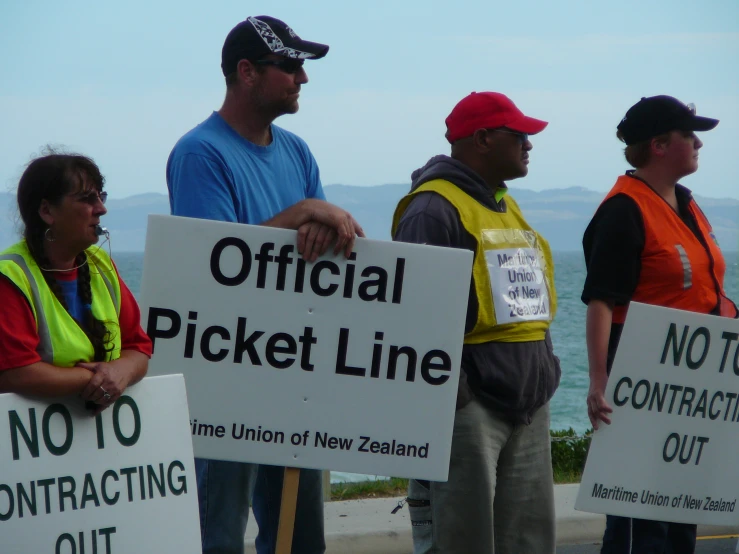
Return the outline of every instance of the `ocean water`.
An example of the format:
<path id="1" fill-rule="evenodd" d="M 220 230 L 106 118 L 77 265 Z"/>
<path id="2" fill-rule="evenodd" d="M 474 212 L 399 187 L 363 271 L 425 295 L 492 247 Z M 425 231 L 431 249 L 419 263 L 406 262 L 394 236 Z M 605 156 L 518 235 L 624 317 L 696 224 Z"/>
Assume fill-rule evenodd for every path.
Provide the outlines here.
<path id="1" fill-rule="evenodd" d="M 587 354 L 584 334 L 586 306 L 580 300 L 585 274 L 583 255 L 578 252 L 554 252 L 555 279 L 558 296 L 558 309 L 551 331 L 555 352 L 561 361 L 562 375 L 560 385 L 551 402 L 551 428 L 556 430 L 572 428 L 581 434 L 590 427 L 585 402 L 586 395 L 589 384 L 588 379 Z M 135 295 L 139 293 L 143 262 L 143 253 L 114 253 L 114 258 L 122 277 Z M 739 253 L 728 253 L 725 286 L 728 296 L 739 302 Z M 331 483 L 361 481 L 378 478 L 377 476 L 338 472 L 331 472 Z"/>
<path id="2" fill-rule="evenodd" d="M 552 338 L 556 355 L 560 358 L 562 373 L 561 383 L 551 402 L 551 428 L 557 430 L 571 428 L 581 433 L 590 427 L 585 404 L 585 398 L 589 384 L 588 379 L 587 357 L 584 333 L 586 307 L 580 299 L 585 276 L 585 268 L 582 254 L 578 252 L 554 252 L 555 279 L 558 296 L 558 310 L 551 328 Z M 122 277 L 134 294 L 138 295 L 143 267 L 143 253 L 114 252 L 113 256 Z M 727 271 L 725 279 L 725 286 L 728 296 L 739 302 L 739 253 L 726 253 Z"/>

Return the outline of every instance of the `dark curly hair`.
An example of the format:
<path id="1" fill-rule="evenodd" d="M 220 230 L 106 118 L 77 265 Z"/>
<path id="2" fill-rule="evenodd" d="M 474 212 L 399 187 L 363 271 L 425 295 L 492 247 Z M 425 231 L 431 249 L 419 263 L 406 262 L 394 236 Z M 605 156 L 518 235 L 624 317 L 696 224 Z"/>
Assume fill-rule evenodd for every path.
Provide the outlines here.
<path id="1" fill-rule="evenodd" d="M 50 269 L 50 262 L 44 250 L 44 236 L 48 227 L 39 214 L 40 205 L 44 199 L 52 205 L 59 205 L 65 196 L 77 190 L 81 190 L 87 184 L 92 184 L 99 193 L 104 188 L 104 179 L 98 167 L 90 158 L 77 154 L 50 153 L 30 161 L 20 179 L 17 191 L 17 200 L 20 216 L 23 223 L 23 234 L 31 254 L 41 269 Z M 112 333 L 103 322 L 94 317 L 92 310 L 87 308 L 81 326 L 94 348 L 94 361 L 104 361 L 108 353 L 113 350 Z M 78 274 L 78 293 L 84 305 L 88 307 L 92 305 L 92 293 L 90 281 L 90 268 L 86 262 L 86 254 L 82 251 L 75 260 L 75 265 L 79 265 Z M 59 284 L 50 272 L 42 271 L 47 284 L 61 304 L 68 309 Z"/>

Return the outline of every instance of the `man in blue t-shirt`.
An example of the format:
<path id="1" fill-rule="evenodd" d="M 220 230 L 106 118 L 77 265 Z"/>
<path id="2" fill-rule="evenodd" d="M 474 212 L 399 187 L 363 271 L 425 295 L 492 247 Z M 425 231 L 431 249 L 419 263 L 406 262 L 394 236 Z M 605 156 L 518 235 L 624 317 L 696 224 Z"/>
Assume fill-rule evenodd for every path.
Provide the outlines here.
<path id="1" fill-rule="evenodd" d="M 362 229 L 349 213 L 325 201 L 316 162 L 303 139 L 271 123 L 279 116 L 297 112 L 300 87 L 308 81 L 303 65 L 304 60 L 322 58 L 329 46 L 302 40 L 283 22 L 267 16 L 257 16 L 239 23 L 227 36 L 222 51 L 222 68 L 228 89 L 222 108 L 183 136 L 174 147 L 167 164 L 167 179 L 171 210 L 174 215 L 271 226 L 298 230 L 298 250 L 305 260 L 315 261 L 333 242 L 335 251 L 350 254 L 356 236 L 364 236 Z M 259 554 L 273 553 L 276 542 L 284 467 L 195 459 L 204 554 L 242 554 L 250 499 L 259 529 L 256 544 Z M 301 470 L 292 552 L 310 554 L 324 553 L 322 478 L 319 470 Z"/>

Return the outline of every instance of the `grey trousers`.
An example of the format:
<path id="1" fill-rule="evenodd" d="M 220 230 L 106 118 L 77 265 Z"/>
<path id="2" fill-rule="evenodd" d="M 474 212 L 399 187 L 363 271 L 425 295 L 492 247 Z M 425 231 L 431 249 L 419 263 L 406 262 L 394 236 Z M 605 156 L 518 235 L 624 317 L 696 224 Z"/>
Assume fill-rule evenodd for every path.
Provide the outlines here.
<path id="1" fill-rule="evenodd" d="M 513 425 L 475 399 L 456 413 L 453 435 L 449 475 L 447 483 L 410 480 L 408 498 L 415 554 L 555 554 L 555 516 L 549 428 L 549 404 L 537 411 L 530 425 Z"/>

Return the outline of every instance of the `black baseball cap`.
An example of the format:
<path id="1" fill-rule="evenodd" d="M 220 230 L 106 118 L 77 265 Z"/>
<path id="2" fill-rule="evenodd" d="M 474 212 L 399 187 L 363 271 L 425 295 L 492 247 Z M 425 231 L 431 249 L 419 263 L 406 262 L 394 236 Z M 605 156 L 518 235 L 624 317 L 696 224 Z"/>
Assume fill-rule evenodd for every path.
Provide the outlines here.
<path id="1" fill-rule="evenodd" d="M 695 106 L 684 104 L 674 97 L 663 95 L 649 97 L 644 97 L 629 109 L 617 127 L 626 145 L 632 145 L 671 131 L 707 131 L 716 127 L 720 120 L 695 115 Z"/>
<path id="2" fill-rule="evenodd" d="M 275 18 L 268 16 L 257 16 L 248 18 L 234 27 L 229 33 L 224 43 L 222 51 L 222 70 L 224 75 L 228 75 L 234 72 L 239 61 L 243 59 L 255 60 L 269 54 L 277 54 L 288 58 L 299 59 L 318 59 L 324 57 L 329 49 L 328 45 L 303 40 L 285 23 Z"/>

